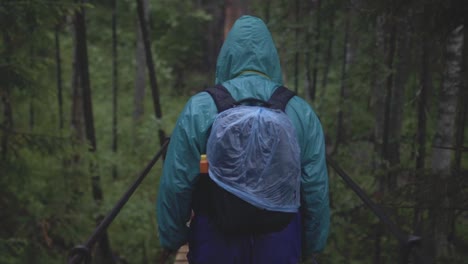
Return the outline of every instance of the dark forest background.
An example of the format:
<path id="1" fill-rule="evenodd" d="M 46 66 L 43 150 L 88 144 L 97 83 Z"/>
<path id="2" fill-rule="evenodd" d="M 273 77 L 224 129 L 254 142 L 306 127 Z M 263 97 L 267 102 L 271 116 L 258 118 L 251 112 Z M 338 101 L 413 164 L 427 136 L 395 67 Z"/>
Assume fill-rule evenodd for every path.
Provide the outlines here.
<path id="1" fill-rule="evenodd" d="M 237 17 L 245 13 L 261 17 L 271 30 L 281 57 L 285 85 L 307 99 L 320 117 L 326 134 L 328 153 L 390 217 L 405 233 L 420 236 L 423 241 L 414 247 L 426 258 L 422 260 L 411 250 L 410 263 L 468 263 L 468 162 L 467 151 L 468 3 L 464 0 L 312 0 L 308 1 L 264 0 L 98 0 L 94 1 L 50 0 L 0 0 L 0 263 L 65 263 L 70 248 L 84 242 L 159 148 L 166 135 L 170 135 L 177 117 L 189 96 L 214 83 L 216 57 L 224 37 Z M 318 258 L 321 263 L 401 263 L 402 251 L 398 240 L 345 184 L 333 169 L 329 167 L 332 215 L 331 232 L 326 249 Z M 161 167 L 160 161 L 117 217 L 93 251 L 95 263 L 155 263 L 161 252 L 158 242 L 155 204 Z M 107 259 L 110 251 L 115 260 Z"/>

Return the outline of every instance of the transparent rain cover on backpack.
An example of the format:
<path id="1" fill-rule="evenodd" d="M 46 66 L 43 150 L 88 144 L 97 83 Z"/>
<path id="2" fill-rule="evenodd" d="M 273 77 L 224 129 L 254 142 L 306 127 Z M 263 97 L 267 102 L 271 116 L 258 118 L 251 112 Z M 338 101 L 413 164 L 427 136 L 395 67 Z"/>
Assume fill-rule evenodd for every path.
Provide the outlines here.
<path id="1" fill-rule="evenodd" d="M 297 212 L 300 204 L 300 176 L 301 172 L 300 159 L 300 151 L 294 127 L 288 117 L 284 112 L 256 106 L 238 106 L 224 111 L 218 115 L 213 124 L 207 145 L 207 157 L 209 164 L 209 175 L 211 179 L 224 189 L 251 204 L 260 208 L 274 211 L 287 212 Z"/>

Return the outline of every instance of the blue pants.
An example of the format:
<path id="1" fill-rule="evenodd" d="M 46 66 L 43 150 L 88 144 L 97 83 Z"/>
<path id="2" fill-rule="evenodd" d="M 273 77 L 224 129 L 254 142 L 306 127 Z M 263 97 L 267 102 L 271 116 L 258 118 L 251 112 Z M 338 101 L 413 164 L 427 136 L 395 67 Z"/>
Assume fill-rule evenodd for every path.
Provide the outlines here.
<path id="1" fill-rule="evenodd" d="M 192 264 L 274 264 L 296 264 L 300 262 L 301 250 L 301 225 L 299 212 L 283 231 L 261 235 L 249 235 L 229 237 L 224 236 L 218 232 L 208 218 L 203 215 L 196 215 L 192 221 L 190 227 L 188 261 Z"/>

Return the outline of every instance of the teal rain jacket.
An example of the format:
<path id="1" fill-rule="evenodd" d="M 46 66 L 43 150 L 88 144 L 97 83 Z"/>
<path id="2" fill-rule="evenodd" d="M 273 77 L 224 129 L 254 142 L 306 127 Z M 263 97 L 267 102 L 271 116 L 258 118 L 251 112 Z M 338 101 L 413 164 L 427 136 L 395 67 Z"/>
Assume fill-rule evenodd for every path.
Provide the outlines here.
<path id="1" fill-rule="evenodd" d="M 173 131 L 164 166 L 157 201 L 157 217 L 160 242 L 162 247 L 175 250 L 187 242 L 189 229 L 187 223 L 191 215 L 191 205 L 192 193 L 198 177 L 200 155 L 205 153 L 209 129 L 217 113 L 216 107 L 210 95 L 204 91 L 190 98 L 179 117 Z M 276 88 L 282 84 L 282 75 L 279 58 L 276 48 L 270 33 L 263 21 L 252 16 L 243 16 L 236 21 L 222 47 L 217 61 L 216 74 L 216 82 L 225 86 L 236 100 L 253 97 L 267 101 Z M 308 103 L 296 95 L 289 102 L 286 108 L 286 113 L 290 118 L 295 127 L 301 151 L 302 174 L 301 179 L 301 211 L 304 223 L 304 243 L 303 248 L 305 254 L 321 251 L 325 246 L 329 231 L 329 197 L 324 138 L 321 123 Z"/>

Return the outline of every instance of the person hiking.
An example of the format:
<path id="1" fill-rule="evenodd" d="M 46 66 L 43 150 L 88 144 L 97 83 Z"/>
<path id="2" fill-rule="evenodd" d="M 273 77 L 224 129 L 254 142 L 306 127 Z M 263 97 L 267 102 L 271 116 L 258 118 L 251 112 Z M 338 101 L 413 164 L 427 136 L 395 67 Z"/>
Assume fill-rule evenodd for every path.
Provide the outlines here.
<path id="1" fill-rule="evenodd" d="M 324 249 L 329 232 L 330 219 L 328 181 L 323 130 L 319 119 L 307 102 L 296 95 L 288 100 L 283 109 L 294 128 L 298 146 L 300 197 L 297 197 L 298 205 L 291 211 L 293 216 L 281 230 L 263 233 L 255 233 L 224 234 L 216 225 L 210 215 L 199 209 L 204 203 L 196 203 L 195 194 L 202 177 L 200 173 L 200 157 L 207 153 L 207 143 L 211 140 L 210 131 L 217 129 L 213 124 L 220 113 L 213 96 L 208 92 L 200 92 L 190 98 L 180 115 L 173 131 L 164 164 L 157 200 L 157 215 L 159 239 L 163 249 L 173 252 L 188 242 L 189 250 L 187 257 L 190 263 L 237 263 L 272 264 L 299 263 L 303 259 L 320 252 Z M 270 32 L 264 22 L 259 18 L 251 16 L 241 16 L 234 24 L 221 48 L 216 64 L 216 85 L 215 89 L 226 89 L 236 102 L 249 97 L 267 102 L 282 85 L 282 72 L 276 48 Z"/>

